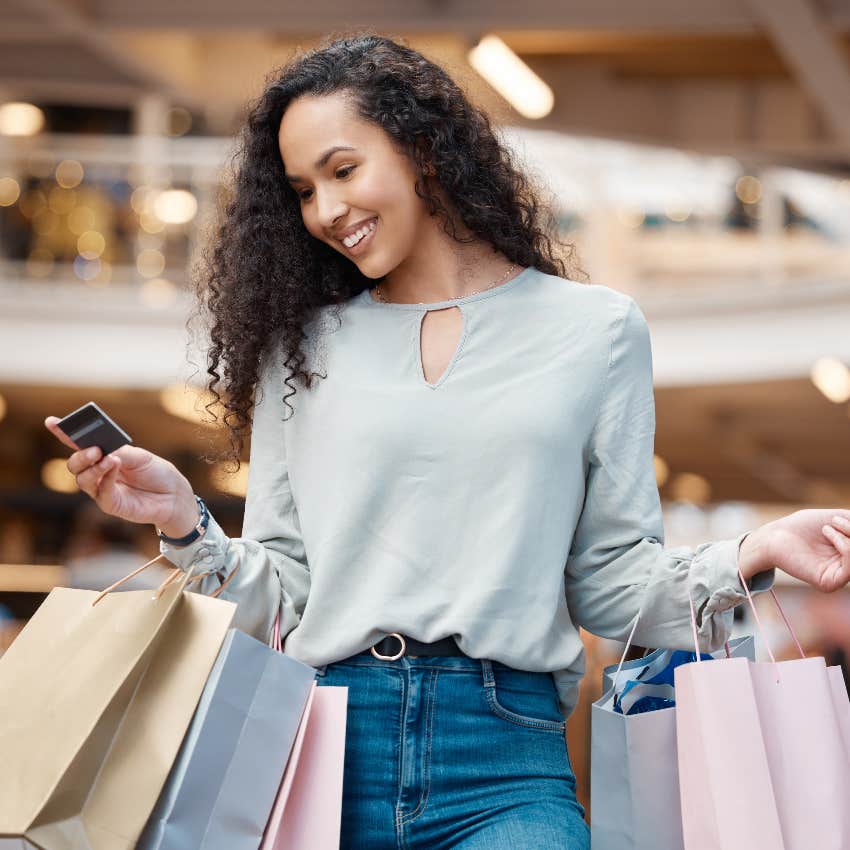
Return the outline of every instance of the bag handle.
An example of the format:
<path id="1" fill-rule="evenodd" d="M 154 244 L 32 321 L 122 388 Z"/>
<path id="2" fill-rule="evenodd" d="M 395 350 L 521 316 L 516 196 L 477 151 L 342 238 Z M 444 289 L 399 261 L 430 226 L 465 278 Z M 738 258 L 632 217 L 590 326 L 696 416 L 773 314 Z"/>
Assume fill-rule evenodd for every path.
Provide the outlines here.
<path id="1" fill-rule="evenodd" d="M 636 615 L 635 620 L 628 638 L 619 663 L 613 678 L 615 686 L 617 681 L 629 649 L 632 643 L 635 631 L 642 613 L 642 607 Z M 727 658 L 731 658 L 731 649 L 727 640 L 724 645 Z M 649 649 L 644 654 L 644 658 L 649 653 Z M 692 617 L 692 621 L 695 628 L 695 622 Z M 697 657 L 699 657 L 699 651 L 697 648 Z M 697 642 L 695 638 L 695 646 Z M 692 602 L 691 607 L 693 611 Z"/>
<path id="2" fill-rule="evenodd" d="M 175 566 L 157 589 L 152 599 L 157 601 L 168 586 L 170 586 L 183 572 L 184 576 L 180 586 L 181 591 L 190 585 L 203 579 L 209 573 L 201 573 L 193 575 L 196 565 L 196 561 L 185 571 Z M 163 552 L 103 590 L 92 602 L 92 607 L 102 600 L 106 595 L 136 576 L 156 562 L 166 557 Z M 239 568 L 241 561 L 234 568 L 217 590 L 210 594 L 211 597 L 217 598 L 228 585 Z"/>
<path id="3" fill-rule="evenodd" d="M 279 607 L 274 621 L 273 628 L 269 644 L 270 647 L 278 652 L 282 652 L 282 646 L 280 630 L 280 610 Z"/>
<path id="4" fill-rule="evenodd" d="M 739 566 L 738 571 L 739 578 L 747 597 L 748 602 L 753 614 L 761 637 L 766 647 L 772 662 L 776 664 L 777 662 L 765 633 L 748 585 Z M 770 592 L 784 622 L 802 658 L 807 658 L 796 634 L 781 605 L 773 587 L 771 587 Z M 701 661 L 698 645 L 698 635 L 693 600 L 689 592 L 690 615 L 697 661 Z M 728 643 L 727 645 L 727 658 L 728 656 Z"/>

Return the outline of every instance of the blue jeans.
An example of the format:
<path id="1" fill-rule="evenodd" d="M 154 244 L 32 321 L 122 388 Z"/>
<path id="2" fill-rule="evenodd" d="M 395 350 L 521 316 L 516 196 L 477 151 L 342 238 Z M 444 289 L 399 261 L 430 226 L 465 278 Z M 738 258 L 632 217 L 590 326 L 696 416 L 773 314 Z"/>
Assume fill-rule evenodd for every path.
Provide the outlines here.
<path id="1" fill-rule="evenodd" d="M 391 662 L 360 654 L 318 668 L 317 685 L 348 686 L 348 701 L 340 849 L 364 850 L 480 850 L 589 850 L 591 836 L 575 794 L 576 782 L 567 750 L 564 720 L 560 712 L 555 684 L 550 673 L 521 671 L 495 661 L 458 656 L 404 656 Z"/>

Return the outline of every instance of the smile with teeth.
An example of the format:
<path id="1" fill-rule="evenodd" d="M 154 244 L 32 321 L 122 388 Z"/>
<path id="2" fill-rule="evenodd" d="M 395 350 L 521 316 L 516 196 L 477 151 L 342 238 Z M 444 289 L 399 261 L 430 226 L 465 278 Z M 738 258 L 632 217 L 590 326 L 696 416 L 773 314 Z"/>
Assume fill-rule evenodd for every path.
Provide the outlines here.
<path id="1" fill-rule="evenodd" d="M 375 229 L 376 225 L 376 221 L 373 219 L 353 234 L 341 240 L 346 247 L 351 248 L 358 244 L 361 240 L 363 238 Z"/>

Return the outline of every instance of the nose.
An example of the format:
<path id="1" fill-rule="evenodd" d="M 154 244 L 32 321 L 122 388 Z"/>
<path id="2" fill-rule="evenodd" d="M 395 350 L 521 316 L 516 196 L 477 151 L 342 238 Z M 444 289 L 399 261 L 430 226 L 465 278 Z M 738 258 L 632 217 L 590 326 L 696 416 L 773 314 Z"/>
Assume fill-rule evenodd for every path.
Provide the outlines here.
<path id="1" fill-rule="evenodd" d="M 319 224 L 326 230 L 330 230 L 348 213 L 348 208 L 343 199 L 331 191 L 326 192 L 319 194 L 317 189 L 317 203 Z"/>

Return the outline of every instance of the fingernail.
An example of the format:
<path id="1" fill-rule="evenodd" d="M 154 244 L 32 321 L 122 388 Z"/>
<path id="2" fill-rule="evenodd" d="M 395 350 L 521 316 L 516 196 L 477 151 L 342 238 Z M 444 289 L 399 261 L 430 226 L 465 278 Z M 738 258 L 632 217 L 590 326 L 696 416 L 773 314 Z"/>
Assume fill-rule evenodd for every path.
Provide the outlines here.
<path id="1" fill-rule="evenodd" d="M 832 523 L 835 524 L 847 527 L 850 527 L 850 521 L 844 517 L 836 515 L 832 519 Z"/>

